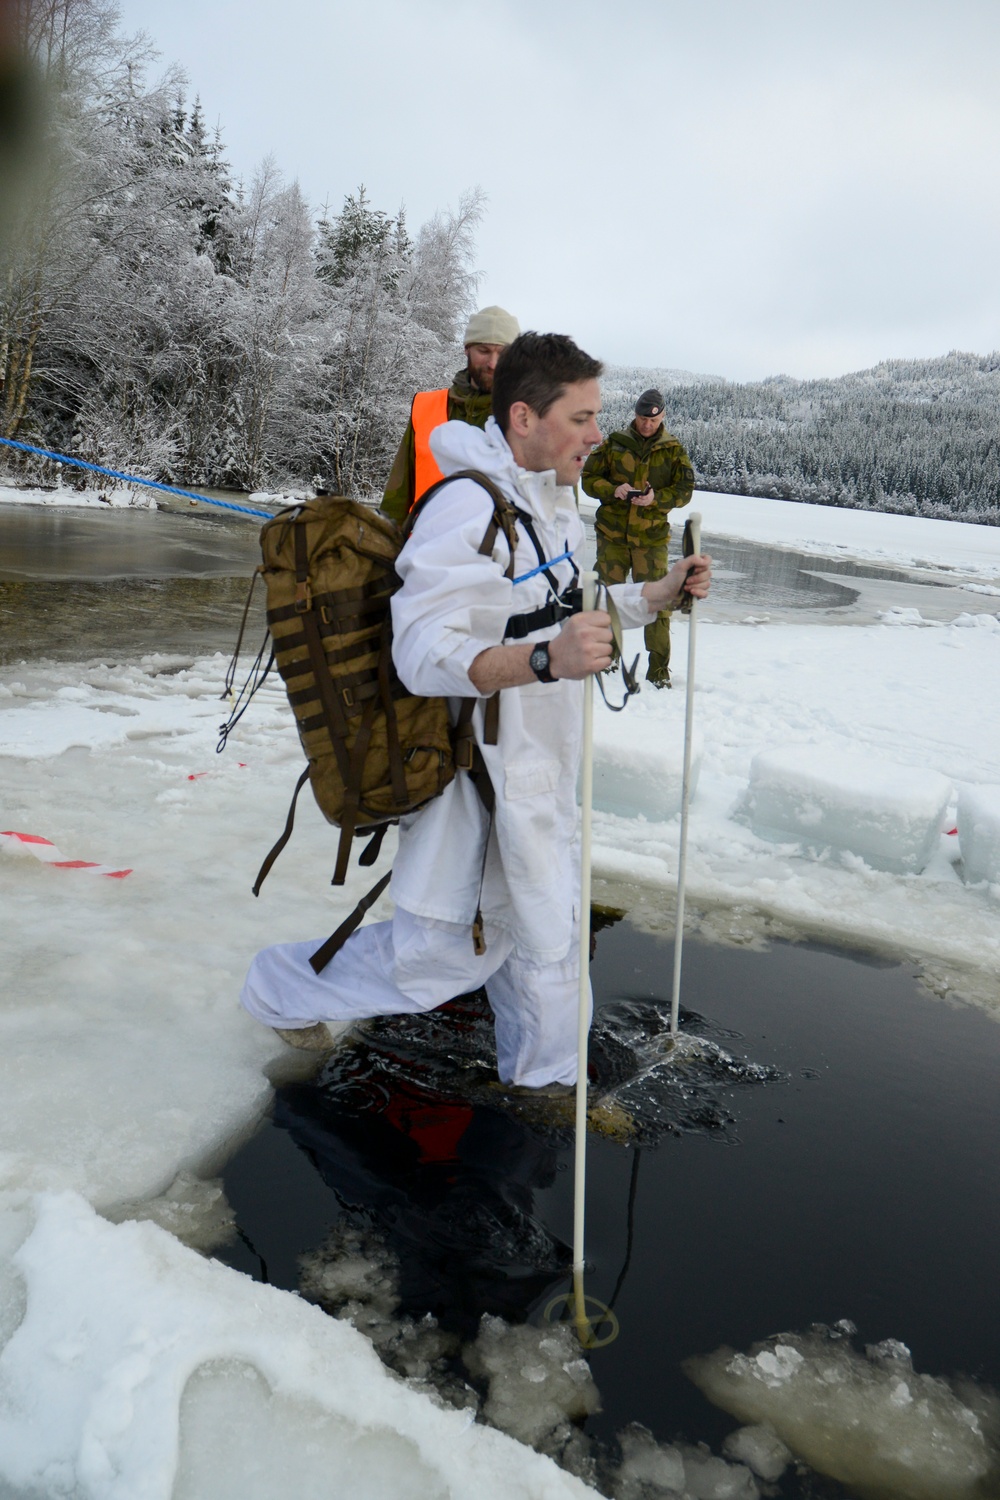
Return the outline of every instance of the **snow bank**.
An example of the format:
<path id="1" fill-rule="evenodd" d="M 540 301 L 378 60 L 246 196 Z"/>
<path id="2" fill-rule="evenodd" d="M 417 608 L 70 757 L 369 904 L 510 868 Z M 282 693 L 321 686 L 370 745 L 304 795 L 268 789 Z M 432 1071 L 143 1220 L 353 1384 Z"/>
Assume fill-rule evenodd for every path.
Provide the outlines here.
<path id="1" fill-rule="evenodd" d="M 249 891 L 260 860 L 282 826 L 302 757 L 282 688 L 266 685 L 238 742 L 222 758 L 215 754 L 225 660 L 154 656 L 118 665 L 18 666 L 0 677 L 0 762 L 3 766 L 3 828 L 47 837 L 70 857 L 132 869 L 126 880 L 96 879 L 0 849 L 0 888 L 7 913 L 8 986 L 0 1004 L 0 1084 L 7 1107 L 0 1118 L 0 1188 L 73 1188 L 101 1209 L 163 1194 L 181 1170 L 204 1176 L 253 1127 L 271 1094 L 264 1070 L 289 1050 L 241 1011 L 236 997 L 251 956 L 266 941 L 310 937 L 333 930 L 372 881 L 368 871 L 353 872 L 347 887 L 331 890 L 332 836 L 312 802 L 301 798 L 296 837 L 255 902 Z"/>
<path id="2" fill-rule="evenodd" d="M 875 869 L 904 873 L 920 873 L 937 850 L 952 789 L 950 781 L 937 773 L 850 754 L 820 745 L 776 747 L 759 752 L 753 759 L 743 813 L 758 836 L 780 842 L 798 838 L 808 849 L 852 852 Z"/>
<path id="3" fill-rule="evenodd" d="M 958 1389 L 941 1379 L 914 1372 L 906 1347 L 891 1339 L 860 1354 L 850 1343 L 851 1324 L 831 1330 L 818 1328 L 806 1334 L 782 1334 L 756 1346 L 746 1356 L 727 1348 L 686 1361 L 683 1368 L 710 1400 L 744 1422 L 766 1423 L 799 1458 L 864 1497 L 892 1496 L 899 1500 L 956 1500 L 994 1492 L 1000 1476 L 1000 1457 L 994 1444 L 1000 1415 L 1000 1396 L 970 1385 Z"/>
<path id="4" fill-rule="evenodd" d="M 277 1492 L 317 1498 L 335 1491 L 363 1500 L 391 1494 L 401 1500 L 554 1499 L 592 1494 L 579 1481 L 500 1433 L 472 1425 L 468 1414 L 440 1409 L 388 1373 L 363 1335 L 307 1303 L 200 1257 L 151 1224 L 108 1225 L 72 1193 L 36 1198 L 34 1225 L 14 1259 L 24 1287 L 25 1315 L 0 1355 L 0 1474 L 8 1484 L 102 1500 L 272 1500 Z"/>
<path id="5" fill-rule="evenodd" d="M 110 487 L 105 489 L 91 488 L 79 490 L 61 485 L 53 489 L 18 488 L 0 485 L 0 504 L 29 505 L 58 508 L 122 508 L 157 509 L 156 492 L 142 487 L 130 488 Z"/>
<path id="6" fill-rule="evenodd" d="M 985 881 L 1000 885 L 1000 785 L 962 787 L 958 803 L 958 833 L 966 880 L 970 882 Z"/>
<path id="7" fill-rule="evenodd" d="M 816 556 L 874 562 L 931 571 L 960 571 L 979 581 L 1000 580 L 1000 527 L 805 504 L 798 502 L 697 491 L 694 503 L 702 516 L 702 531 L 709 551 L 712 537 L 742 539 Z M 597 503 L 583 496 L 581 512 L 593 516 Z M 677 520 L 682 521 L 686 512 L 680 511 Z"/>

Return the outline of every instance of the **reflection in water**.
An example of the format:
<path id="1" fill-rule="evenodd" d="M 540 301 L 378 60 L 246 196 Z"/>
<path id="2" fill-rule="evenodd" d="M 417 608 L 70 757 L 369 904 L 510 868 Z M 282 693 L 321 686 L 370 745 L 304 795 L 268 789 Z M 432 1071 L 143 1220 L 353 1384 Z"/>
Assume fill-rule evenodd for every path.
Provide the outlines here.
<path id="1" fill-rule="evenodd" d="M 541 1100 L 507 1089 L 496 1080 L 492 1017 L 483 991 L 424 1015 L 381 1018 L 364 1024 L 358 1039 L 329 1058 L 316 1080 L 278 1088 L 273 1120 L 310 1159 L 338 1203 L 340 1235 L 345 1224 L 372 1236 L 399 1265 L 397 1295 L 402 1314 L 419 1317 L 430 1312 L 443 1327 L 471 1336 L 484 1310 L 520 1322 L 554 1282 L 563 1282 L 572 1261 L 568 1246 L 537 1216 L 534 1194 L 555 1186 L 558 1157 L 572 1142 L 573 1100 Z M 674 1048 L 668 1033 L 667 1008 L 626 1000 L 604 1008 L 595 1020 L 590 1049 L 591 1092 L 601 1100 L 590 1112 L 591 1128 L 620 1148 L 655 1142 L 665 1135 L 698 1134 L 731 1140 L 734 1118 L 722 1095 L 734 1085 L 771 1082 L 783 1077 L 777 1070 L 732 1058 L 710 1034 L 733 1036 L 686 1012 L 682 1045 Z"/>
<path id="2" fill-rule="evenodd" d="M 62 660 L 123 659 L 153 651 L 193 653 L 231 652 L 253 569 L 259 561 L 258 526 L 247 518 L 190 516 L 139 510 L 62 511 L 36 507 L 0 505 L 0 663 L 45 657 Z M 263 596 L 259 589 L 249 629 L 263 633 Z"/>
<path id="3" fill-rule="evenodd" d="M 431 1314 L 445 1326 L 471 1337 L 484 1310 L 518 1321 L 570 1263 L 570 1252 L 534 1215 L 534 1192 L 555 1182 L 558 1149 L 512 1115 L 473 1105 L 428 1068 L 414 1074 L 411 1057 L 389 1045 L 374 1047 L 362 1044 L 335 1055 L 316 1084 L 295 1083 L 278 1090 L 273 1123 L 291 1134 L 333 1192 L 344 1218 L 359 1228 L 377 1228 L 379 1239 L 399 1262 L 398 1303 L 403 1314 Z M 461 1001 L 451 1012 L 461 1016 Z"/>
<path id="4" fill-rule="evenodd" d="M 337 1205 L 337 1218 L 321 1240 L 299 1255 L 300 1294 L 364 1331 L 389 1367 L 547 1454 L 594 1485 L 611 1474 L 607 1453 L 577 1426 L 601 1409 L 599 1389 L 570 1325 L 546 1322 L 539 1310 L 570 1286 L 571 1248 L 548 1223 L 553 1193 L 563 1200 L 572 1189 L 565 1159 L 571 1144 L 573 1103 L 527 1098 L 501 1085 L 496 1077 L 492 1019 L 484 992 L 476 992 L 426 1015 L 381 1018 L 363 1025 L 353 1042 L 330 1057 L 315 1080 L 286 1084 L 277 1090 L 272 1122 L 313 1165 Z M 610 1005 L 596 1017 L 590 1052 L 591 1090 L 601 1101 L 589 1117 L 629 1175 L 626 1245 L 609 1306 L 613 1307 L 628 1275 L 632 1256 L 640 1142 L 685 1133 L 730 1139 L 734 1121 L 721 1096 L 726 1085 L 774 1081 L 778 1071 L 731 1058 L 708 1033 L 733 1036 L 685 1014 L 685 1044 L 674 1045 L 667 1033 L 667 1007 L 634 1000 Z"/>
<path id="5" fill-rule="evenodd" d="M 121 579 L 105 582 L 0 582 L 0 663 L 39 658 L 84 661 L 97 657 L 107 661 L 118 661 L 156 651 L 186 653 L 192 655 L 232 651 L 248 589 L 248 578 L 219 578 Z M 263 591 L 258 589 L 248 630 L 248 641 L 264 635 Z"/>
<path id="6" fill-rule="evenodd" d="M 86 580 L 249 574 L 259 559 L 257 540 L 259 524 L 249 518 L 178 515 L 148 510 L 66 510 L 0 504 L 0 578 L 11 580 L 46 579 Z"/>
<path id="7" fill-rule="evenodd" d="M 722 576 L 713 580 L 713 595 L 720 600 L 731 600 L 760 608 L 827 609 L 847 607 L 855 602 L 859 592 L 849 583 L 854 578 L 915 585 L 914 575 L 903 570 L 827 558 L 726 539 L 712 539 L 710 550 Z M 936 587 L 923 576 L 919 581 L 922 587 Z M 842 578 L 842 584 L 829 576 L 835 574 Z"/>

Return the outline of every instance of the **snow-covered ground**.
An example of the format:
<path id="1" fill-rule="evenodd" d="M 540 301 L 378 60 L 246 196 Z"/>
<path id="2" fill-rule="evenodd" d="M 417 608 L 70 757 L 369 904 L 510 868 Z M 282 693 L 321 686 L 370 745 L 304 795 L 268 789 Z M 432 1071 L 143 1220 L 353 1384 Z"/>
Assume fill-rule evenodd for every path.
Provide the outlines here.
<path id="1" fill-rule="evenodd" d="M 938 572 L 954 570 L 971 577 L 1000 582 L 1000 527 L 987 527 L 964 522 L 951 522 L 734 495 L 699 492 L 689 508 L 700 512 L 706 537 L 738 538 L 830 558 L 861 560 Z"/>
<path id="2" fill-rule="evenodd" d="M 329 887 L 335 840 L 304 796 L 294 838 L 255 902 L 248 888 L 281 823 L 301 759 L 281 687 L 267 684 L 220 758 L 215 755 L 226 647 L 215 657 L 129 656 L 127 647 L 83 664 L 27 662 L 0 670 L 1 829 L 48 838 L 64 858 L 133 872 L 120 879 L 40 860 L 15 840 L 0 840 L 0 885 L 5 901 L 5 988 L 0 1010 L 0 1496 L 208 1498 L 329 1495 L 332 1475 L 350 1496 L 566 1496 L 592 1493 L 542 1457 L 429 1401 L 385 1372 L 362 1335 L 288 1294 L 265 1287 L 195 1253 L 224 1231 L 226 1214 L 211 1176 L 267 1107 L 267 1069 L 290 1065 L 281 1045 L 240 1011 L 235 998 L 250 955 L 263 943 L 326 935 L 375 877 L 366 869 L 341 891 Z M 943 571 L 980 590 L 951 622 L 924 623 L 915 611 L 889 612 L 879 624 L 713 622 L 711 601 L 699 608 L 696 713 L 703 754 L 689 837 L 688 896 L 696 918 L 723 937 L 779 926 L 922 960 L 932 981 L 999 1011 L 1000 887 L 962 883 L 956 835 L 945 832 L 922 874 L 874 871 L 854 854 L 759 838 L 743 812 L 753 756 L 762 750 L 811 745 L 945 776 L 955 790 L 998 783 L 1000 619 L 1000 530 L 709 494 L 698 496 L 706 536 L 744 537 L 789 548 Z M 678 822 L 596 812 L 595 873 L 654 922 L 668 923 L 675 877 Z M 620 717 L 598 710 L 597 755 L 607 769 L 639 755 L 676 765 L 683 734 L 687 623 L 674 625 L 675 692 L 645 692 Z"/>
<path id="3" fill-rule="evenodd" d="M 109 483 L 106 489 L 90 486 L 80 489 L 61 483 L 53 488 L 0 486 L 0 501 L 4 504 L 17 504 L 58 508 L 143 508 L 156 509 L 156 492 L 143 486 L 127 487 Z"/>
<path id="4" fill-rule="evenodd" d="M 52 508 L 110 508 L 114 509 L 135 508 L 156 510 L 163 507 L 178 508 L 199 504 L 198 500 L 140 484 L 127 485 L 111 480 L 102 489 L 99 476 L 90 475 L 85 488 L 78 489 L 71 483 L 60 482 L 55 488 L 21 487 L 0 484 L 0 503 L 7 505 L 19 504 Z M 296 497 L 290 493 L 277 493 L 262 491 L 247 495 L 246 503 L 251 506 L 275 506 L 291 503 Z M 208 492 L 208 498 L 221 496 L 224 501 L 228 492 Z M 203 494 L 195 485 L 191 491 L 192 497 Z M 233 494 L 229 499 L 234 501 L 240 498 Z"/>

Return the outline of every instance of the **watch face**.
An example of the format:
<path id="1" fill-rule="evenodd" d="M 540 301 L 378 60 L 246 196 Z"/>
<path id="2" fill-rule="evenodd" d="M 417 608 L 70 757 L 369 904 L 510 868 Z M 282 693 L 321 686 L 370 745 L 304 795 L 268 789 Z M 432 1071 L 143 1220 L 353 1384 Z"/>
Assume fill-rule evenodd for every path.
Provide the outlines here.
<path id="1" fill-rule="evenodd" d="M 549 649 L 547 644 L 540 644 L 533 649 L 529 657 L 529 665 L 532 671 L 543 681 L 552 681 L 549 660 Z"/>

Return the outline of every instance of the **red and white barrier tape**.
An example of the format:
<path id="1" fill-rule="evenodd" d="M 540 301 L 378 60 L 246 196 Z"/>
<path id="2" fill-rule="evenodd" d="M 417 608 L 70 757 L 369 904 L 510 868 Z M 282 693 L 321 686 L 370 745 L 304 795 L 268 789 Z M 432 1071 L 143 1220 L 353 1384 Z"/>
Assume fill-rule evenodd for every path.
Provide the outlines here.
<path id="1" fill-rule="evenodd" d="M 66 859 L 51 841 L 36 835 L 12 831 L 0 831 L 0 846 L 18 849 L 58 868 L 80 871 L 90 874 L 120 879 L 132 873 L 132 868 L 120 868 L 88 861 Z"/>

